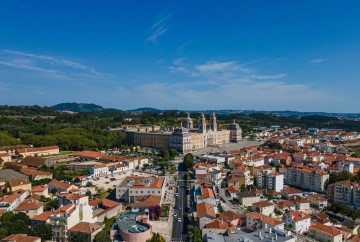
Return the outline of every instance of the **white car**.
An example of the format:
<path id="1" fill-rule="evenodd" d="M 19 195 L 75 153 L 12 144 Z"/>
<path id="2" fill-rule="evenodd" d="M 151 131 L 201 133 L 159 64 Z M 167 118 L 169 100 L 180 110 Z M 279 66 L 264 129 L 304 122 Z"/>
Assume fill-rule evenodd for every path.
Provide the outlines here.
<path id="1" fill-rule="evenodd" d="M 181 218 L 178 218 L 178 222 L 181 222 Z"/>
<path id="2" fill-rule="evenodd" d="M 175 212 L 173 216 L 176 217 L 177 217 L 177 214 Z"/>

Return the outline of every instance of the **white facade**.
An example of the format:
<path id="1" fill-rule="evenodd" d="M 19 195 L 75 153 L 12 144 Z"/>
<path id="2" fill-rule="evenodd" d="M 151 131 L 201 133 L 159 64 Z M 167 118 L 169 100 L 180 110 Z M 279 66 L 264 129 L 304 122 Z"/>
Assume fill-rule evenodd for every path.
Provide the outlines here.
<path id="1" fill-rule="evenodd" d="M 263 189 L 274 190 L 278 192 L 280 192 L 284 187 L 284 175 L 280 173 L 272 171 L 273 170 L 266 170 L 262 171 L 259 171 L 257 177 L 257 186 Z"/>

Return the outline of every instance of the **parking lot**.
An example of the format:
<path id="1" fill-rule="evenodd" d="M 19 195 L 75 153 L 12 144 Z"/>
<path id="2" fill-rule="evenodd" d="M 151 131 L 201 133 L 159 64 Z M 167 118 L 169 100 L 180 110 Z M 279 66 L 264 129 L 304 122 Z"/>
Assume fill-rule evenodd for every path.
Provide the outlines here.
<path id="1" fill-rule="evenodd" d="M 147 175 L 140 172 L 132 170 L 129 170 L 117 173 L 116 173 L 109 175 L 95 178 L 99 180 L 96 180 L 92 179 L 91 182 L 93 185 L 99 188 L 101 187 L 107 190 L 110 188 L 112 189 L 116 187 L 115 186 L 121 183 L 126 177 L 131 175 L 136 176 L 138 176 Z M 114 179 L 112 180 L 109 179 Z"/>

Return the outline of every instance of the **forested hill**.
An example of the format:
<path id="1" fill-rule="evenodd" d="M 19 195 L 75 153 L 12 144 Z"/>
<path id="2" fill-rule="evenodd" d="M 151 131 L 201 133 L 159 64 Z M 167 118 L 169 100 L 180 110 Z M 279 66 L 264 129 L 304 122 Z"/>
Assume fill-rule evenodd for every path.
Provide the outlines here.
<path id="1" fill-rule="evenodd" d="M 55 110 L 62 111 L 81 112 L 92 112 L 101 111 L 105 109 L 101 106 L 95 104 L 77 103 L 61 103 L 51 107 L 55 109 Z"/>

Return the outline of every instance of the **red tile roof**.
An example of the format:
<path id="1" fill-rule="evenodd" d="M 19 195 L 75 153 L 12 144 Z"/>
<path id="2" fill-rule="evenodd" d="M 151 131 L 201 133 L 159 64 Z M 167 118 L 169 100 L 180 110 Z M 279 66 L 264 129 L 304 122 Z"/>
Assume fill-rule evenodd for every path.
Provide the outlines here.
<path id="1" fill-rule="evenodd" d="M 102 223 L 95 223 L 81 222 L 72 227 L 67 231 L 72 232 L 78 232 L 83 233 L 90 234 L 94 233 L 100 229 L 104 226 Z"/>
<path id="2" fill-rule="evenodd" d="M 23 203 L 18 206 L 15 210 L 16 211 L 21 211 L 36 210 L 42 207 L 43 205 L 43 203 L 39 201 L 27 201 Z"/>
<path id="3" fill-rule="evenodd" d="M 57 179 L 53 179 L 48 185 L 52 185 L 52 186 L 60 188 L 66 190 L 70 188 L 73 185 L 69 184 L 56 180 Z"/>
<path id="4" fill-rule="evenodd" d="M 340 234 L 340 231 L 331 226 L 327 226 L 319 223 L 314 223 L 314 224 L 310 226 L 310 229 L 318 231 L 331 236 L 336 236 Z"/>
<path id="5" fill-rule="evenodd" d="M 197 217 L 202 218 L 200 217 L 209 216 L 213 218 L 215 218 L 216 217 L 213 205 L 206 202 L 198 204 L 197 205 Z"/>
<path id="6" fill-rule="evenodd" d="M 32 188 L 32 192 L 42 192 L 48 189 L 48 186 L 46 185 L 38 185 L 40 186 L 36 186 Z"/>
<path id="7" fill-rule="evenodd" d="M 29 236 L 25 234 L 13 234 L 1 239 L 1 241 L 8 242 L 31 242 L 40 241 L 40 237 L 30 236 Z"/>
<path id="8" fill-rule="evenodd" d="M 248 213 L 246 216 L 252 217 L 254 219 L 259 220 L 263 222 L 272 226 L 276 226 L 282 224 L 283 224 L 283 222 L 272 218 L 265 215 L 261 214 L 257 212 L 250 212 L 252 213 Z"/>
<path id="9" fill-rule="evenodd" d="M 308 219 L 312 218 L 309 216 L 311 215 L 305 214 L 306 213 L 296 211 L 290 210 L 288 213 L 292 215 L 292 220 L 296 222 Z"/>
<path id="10" fill-rule="evenodd" d="M 48 220 L 49 216 L 51 216 L 53 213 L 53 211 L 47 211 L 45 212 L 44 212 L 32 218 L 32 220 L 43 221 L 44 221 Z"/>

